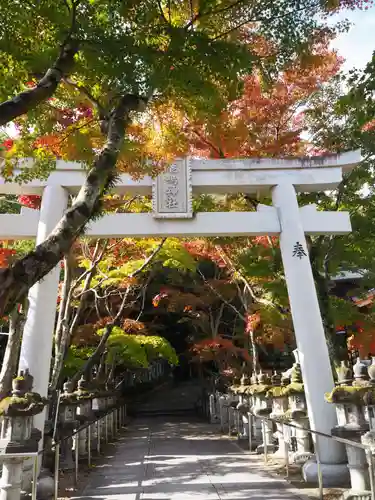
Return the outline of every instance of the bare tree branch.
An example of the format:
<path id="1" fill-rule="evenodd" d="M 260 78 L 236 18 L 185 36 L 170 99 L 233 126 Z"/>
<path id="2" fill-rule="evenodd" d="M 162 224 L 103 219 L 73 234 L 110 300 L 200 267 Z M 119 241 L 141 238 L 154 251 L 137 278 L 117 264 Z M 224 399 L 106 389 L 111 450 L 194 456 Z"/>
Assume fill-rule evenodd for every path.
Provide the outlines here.
<path id="1" fill-rule="evenodd" d="M 210 16 L 210 17 L 223 13 L 232 9 L 235 7 L 239 6 L 241 3 L 245 3 L 246 0 L 236 0 L 235 2 L 220 9 L 203 12 L 198 12 L 194 17 L 194 14 L 189 22 L 185 27 L 185 29 L 189 29 L 195 22 L 203 18 L 204 17 Z M 192 7 L 191 6 L 191 11 L 193 15 L 193 11 Z"/>
<path id="2" fill-rule="evenodd" d="M 99 120 L 108 120 L 108 112 L 94 96 L 90 92 L 85 86 L 76 83 L 68 77 L 64 77 L 63 80 L 67 85 L 75 89 L 90 101 L 97 110 L 99 115 Z"/>
<path id="3" fill-rule="evenodd" d="M 165 16 L 164 12 L 162 8 L 162 4 L 161 6 L 160 0 L 156 0 L 156 2 L 157 2 L 160 13 L 160 15 L 164 22 L 169 25 L 169 23 L 166 17 Z"/>
<path id="4" fill-rule="evenodd" d="M 244 321 L 246 320 L 245 316 L 229 301 L 224 297 L 220 293 L 216 288 L 212 286 L 201 271 L 198 268 L 198 272 L 201 276 L 204 281 L 204 282 L 210 289 L 213 293 L 229 307 Z"/>
<path id="5" fill-rule="evenodd" d="M 132 287 L 130 284 L 127 288 L 122 300 L 121 304 L 116 315 L 112 321 L 106 325 L 105 330 L 97 347 L 94 352 L 81 369 L 75 374 L 71 380 L 74 384 L 77 382 L 82 374 L 88 372 L 92 367 L 96 361 L 97 357 L 101 355 L 112 332 L 113 328 L 120 323 L 121 317 L 127 301 L 128 296 Z M 148 266 L 161 250 L 167 238 L 163 238 L 159 244 L 139 268 L 129 275 L 129 277 L 134 277 L 140 274 Z"/>

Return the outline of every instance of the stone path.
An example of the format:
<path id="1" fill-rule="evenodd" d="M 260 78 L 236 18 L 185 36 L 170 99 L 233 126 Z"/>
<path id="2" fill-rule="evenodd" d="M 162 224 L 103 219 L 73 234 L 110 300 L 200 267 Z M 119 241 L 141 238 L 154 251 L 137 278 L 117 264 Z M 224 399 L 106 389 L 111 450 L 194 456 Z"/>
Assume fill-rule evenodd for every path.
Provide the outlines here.
<path id="1" fill-rule="evenodd" d="M 194 419 L 185 420 L 169 417 L 167 422 L 164 418 L 155 417 L 146 419 L 138 419 L 130 424 L 129 428 L 119 439 L 112 454 L 107 456 L 102 464 L 97 466 L 90 475 L 89 482 L 82 495 L 74 498 L 84 500 L 193 500 L 295 500 L 299 498 L 290 491 L 286 482 L 268 476 L 266 472 L 258 469 L 251 455 L 241 452 L 234 443 L 218 434 L 215 427 Z"/>
<path id="2" fill-rule="evenodd" d="M 180 413 L 189 413 L 194 412 L 197 403 L 202 394 L 202 390 L 195 380 L 184 382 L 185 383 L 168 385 L 165 389 L 160 390 L 153 394 L 140 404 L 135 404 L 135 409 L 136 413 L 145 416 L 150 416 L 153 414 L 160 414 L 164 415 Z"/>

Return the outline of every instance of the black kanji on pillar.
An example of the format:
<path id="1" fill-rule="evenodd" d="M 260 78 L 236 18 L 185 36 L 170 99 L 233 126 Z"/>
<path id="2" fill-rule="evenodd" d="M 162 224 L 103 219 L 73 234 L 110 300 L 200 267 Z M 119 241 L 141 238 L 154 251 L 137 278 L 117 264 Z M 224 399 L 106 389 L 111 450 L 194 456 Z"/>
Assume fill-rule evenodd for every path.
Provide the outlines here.
<path id="1" fill-rule="evenodd" d="M 303 247 L 301 243 L 297 241 L 293 248 L 293 257 L 296 257 L 300 259 L 307 256 Z"/>

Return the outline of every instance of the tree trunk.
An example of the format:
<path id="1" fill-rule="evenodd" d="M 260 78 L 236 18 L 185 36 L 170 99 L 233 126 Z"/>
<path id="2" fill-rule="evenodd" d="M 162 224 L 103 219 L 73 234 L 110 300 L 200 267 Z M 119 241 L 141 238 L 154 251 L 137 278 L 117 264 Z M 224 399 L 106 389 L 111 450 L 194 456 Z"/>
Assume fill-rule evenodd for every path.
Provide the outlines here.
<path id="1" fill-rule="evenodd" d="M 329 356 L 334 368 L 337 368 L 340 364 L 341 360 L 347 358 L 347 351 L 339 342 L 340 338 L 337 334 L 330 304 L 330 299 L 328 285 L 326 278 L 319 273 L 313 265 L 313 273 L 317 290 L 320 307 L 324 329 L 329 353 Z"/>
<path id="2" fill-rule="evenodd" d="M 82 368 L 71 378 L 71 382 L 74 384 L 78 382 L 82 374 L 87 374 L 99 359 L 100 359 L 103 352 L 106 347 L 106 344 L 110 336 L 115 325 L 114 323 L 106 324 L 105 331 L 99 343 L 94 352 L 86 362 Z"/>
<path id="3" fill-rule="evenodd" d="M 335 368 L 337 368 L 342 360 L 347 358 L 347 350 L 340 343 L 340 338 L 336 333 L 335 323 L 332 311 L 330 300 L 328 277 L 328 270 L 324 268 L 324 275 L 320 272 L 317 261 L 319 249 L 322 243 L 321 239 L 313 246 L 310 239 L 308 241 L 310 245 L 310 257 L 313 275 L 317 291 L 324 330 L 333 371 L 335 374 Z"/>
<path id="4" fill-rule="evenodd" d="M 17 371 L 19 359 L 22 333 L 22 315 L 16 307 L 10 316 L 9 333 L 6 349 L 3 360 L 2 368 L 0 374 L 0 400 L 8 396 L 11 390 L 13 378 L 17 375 Z"/>
<path id="5" fill-rule="evenodd" d="M 11 99 L 0 104 L 0 126 L 6 125 L 7 123 L 37 107 L 41 103 L 52 97 L 63 77 L 68 76 L 74 65 L 74 58 L 78 51 L 79 47 L 77 40 L 68 39 L 62 46 L 59 56 L 51 67 L 34 87 L 19 94 Z"/>
<path id="6" fill-rule="evenodd" d="M 98 214 L 100 210 L 100 199 L 103 195 L 114 183 L 116 176 L 116 165 L 119 153 L 123 143 L 126 128 L 130 122 L 130 115 L 132 111 L 144 111 L 147 100 L 135 95 L 127 94 L 121 98 L 118 104 L 113 110 L 108 120 L 107 142 L 95 161 L 70 209 L 67 210 L 55 228 L 48 237 L 31 252 L 14 263 L 12 267 L 1 270 L 0 275 L 0 315 L 4 315 L 8 311 L 17 303 L 22 301 L 26 297 L 28 289 L 50 272 L 69 251 L 77 237 L 81 234 L 92 217 Z"/>
<path id="7" fill-rule="evenodd" d="M 75 261 L 73 258 L 65 258 L 65 271 L 63 293 L 64 298 L 61 302 L 61 307 L 63 307 L 63 301 L 65 310 L 61 323 L 58 320 L 57 332 L 55 342 L 55 356 L 50 385 L 52 389 L 56 389 L 60 387 L 62 383 L 61 377 L 63 365 L 67 355 L 71 342 L 72 337 L 80 321 L 82 312 L 87 300 L 86 293 L 89 289 L 98 264 L 101 260 L 107 245 L 106 241 L 103 248 L 100 252 L 100 240 L 98 240 L 93 255 L 93 265 L 86 271 L 73 284 L 72 280 L 73 268 Z M 75 289 L 82 279 L 84 279 L 83 287 L 78 306 L 73 317 L 71 315 L 72 308 L 71 303 Z"/>
<path id="8" fill-rule="evenodd" d="M 66 336 L 66 331 L 68 327 L 71 305 L 70 306 L 71 298 L 71 291 L 74 260 L 71 257 L 71 255 L 67 255 L 64 260 L 64 279 L 59 312 L 55 333 L 54 344 L 54 360 L 50 384 L 52 389 L 56 389 L 57 385 L 57 382 L 63 361 L 62 339 Z"/>

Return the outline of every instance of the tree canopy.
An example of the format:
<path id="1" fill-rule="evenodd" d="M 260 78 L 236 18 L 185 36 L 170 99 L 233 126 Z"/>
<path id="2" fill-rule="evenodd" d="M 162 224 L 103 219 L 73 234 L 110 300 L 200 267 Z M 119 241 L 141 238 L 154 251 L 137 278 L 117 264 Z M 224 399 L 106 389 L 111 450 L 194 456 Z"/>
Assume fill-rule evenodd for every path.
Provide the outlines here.
<path id="1" fill-rule="evenodd" d="M 221 111 L 223 102 L 233 99 L 241 89 L 243 75 L 256 65 L 263 73 L 271 75 L 297 55 L 307 51 L 312 41 L 321 30 L 329 31 L 323 18 L 343 7 L 363 6 L 365 2 L 346 0 L 261 0 L 210 0 L 184 1 L 142 0 L 138 1 L 88 0 L 31 1 L 24 4 L 16 0 L 1 4 L 4 22 L 0 22 L 1 96 L 4 101 L 0 105 L 0 126 L 13 122 L 18 131 L 19 139 L 6 147 L 4 174 L 11 178 L 14 172 L 12 160 L 28 156 L 36 160 L 30 169 L 22 170 L 20 180 L 45 175 L 52 167 L 55 153 L 83 160 L 88 172 L 82 189 L 50 236 L 34 250 L 0 273 L 0 312 L 8 311 L 25 296 L 29 288 L 51 270 L 69 250 L 90 219 L 100 213 L 100 199 L 112 186 L 121 167 L 139 174 L 150 168 L 154 172 L 164 163 L 156 152 L 154 161 L 147 161 L 138 142 L 134 141 L 129 129 L 134 113 L 143 113 L 150 102 L 171 102 L 189 116 L 197 118 Z M 264 55 L 253 49 L 255 38 L 264 38 L 272 50 Z M 73 150 L 60 151 L 71 135 L 75 138 Z"/>

